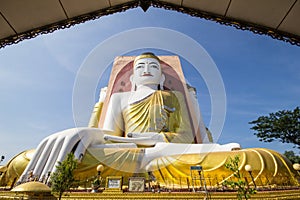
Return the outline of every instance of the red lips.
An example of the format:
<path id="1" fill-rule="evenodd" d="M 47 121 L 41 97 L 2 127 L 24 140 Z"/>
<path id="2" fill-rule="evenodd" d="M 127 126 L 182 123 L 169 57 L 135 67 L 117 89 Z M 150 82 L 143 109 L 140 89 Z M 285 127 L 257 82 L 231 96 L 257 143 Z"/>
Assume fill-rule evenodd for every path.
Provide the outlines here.
<path id="1" fill-rule="evenodd" d="M 154 76 L 152 74 L 148 73 L 144 74 L 141 76 Z"/>

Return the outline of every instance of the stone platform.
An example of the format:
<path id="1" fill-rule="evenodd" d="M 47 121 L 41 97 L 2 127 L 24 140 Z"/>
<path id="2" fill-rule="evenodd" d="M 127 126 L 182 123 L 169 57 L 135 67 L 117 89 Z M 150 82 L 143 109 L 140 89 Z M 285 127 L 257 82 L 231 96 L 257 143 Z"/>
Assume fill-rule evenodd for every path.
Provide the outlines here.
<path id="1" fill-rule="evenodd" d="M 86 200 L 103 199 L 107 200 L 128 199 L 128 200 L 135 199 L 135 200 L 140 199 L 190 199 L 210 199 L 237 200 L 236 192 L 211 192 L 207 194 L 203 192 L 175 192 L 167 193 L 169 192 L 153 193 L 148 192 L 134 193 L 127 192 L 123 193 L 99 193 L 77 192 L 73 192 L 71 193 L 65 193 L 62 198 L 64 200 Z M 251 196 L 252 200 L 264 199 L 265 200 L 272 200 L 276 199 L 277 200 L 286 199 L 293 200 L 300 199 L 300 190 L 294 189 L 296 190 L 288 190 L 266 191 L 260 191 L 256 194 Z M 18 195 L 14 192 L 2 191 L 0 194 L 0 199 L 42 199 L 38 197 L 33 198 L 33 197 L 29 198 L 25 195 Z M 47 200 L 47 198 L 42 198 L 43 200 Z M 53 200 L 53 198 L 50 199 Z"/>

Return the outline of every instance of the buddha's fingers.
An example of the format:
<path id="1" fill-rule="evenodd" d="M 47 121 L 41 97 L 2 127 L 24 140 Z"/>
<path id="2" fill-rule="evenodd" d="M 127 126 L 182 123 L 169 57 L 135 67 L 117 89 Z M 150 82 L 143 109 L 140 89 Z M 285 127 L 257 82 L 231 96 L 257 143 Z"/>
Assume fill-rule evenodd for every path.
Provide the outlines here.
<path id="1" fill-rule="evenodd" d="M 64 138 L 63 142 L 61 146 L 62 147 L 58 149 L 59 151 L 57 156 L 56 157 L 56 163 L 58 162 L 62 162 L 66 157 L 67 154 L 71 153 L 73 149 L 75 149 L 78 144 L 79 143 L 81 138 L 79 134 L 78 133 L 78 129 L 76 128 L 72 129 L 69 129 L 65 131 L 64 132 Z M 55 172 L 56 170 L 56 166 L 54 165 L 51 170 L 51 172 Z"/>
<path id="2" fill-rule="evenodd" d="M 65 136 L 61 136 L 57 138 L 53 147 L 51 150 L 49 149 L 51 152 L 48 158 L 47 162 L 44 167 L 41 174 L 40 178 L 41 182 L 44 175 L 45 176 L 50 172 L 51 172 L 53 168 L 56 164 L 56 160 L 59 154 L 61 148 L 63 144 Z"/>
<path id="3" fill-rule="evenodd" d="M 43 149 L 39 150 L 38 150 L 37 154 L 39 154 L 37 163 L 35 165 L 33 170 L 33 174 L 36 175 L 40 175 L 42 171 L 42 170 L 46 163 L 50 154 L 54 144 L 56 140 L 54 137 L 49 137 L 46 143 L 46 144 Z"/>
<path id="4" fill-rule="evenodd" d="M 104 143 L 104 132 L 106 131 L 96 128 L 90 128 L 86 129 L 83 129 L 78 132 L 79 137 L 81 138 L 75 151 L 74 152 L 74 157 L 80 161 L 85 153 L 87 148 L 88 148 L 92 145 L 99 145 Z"/>
<path id="5" fill-rule="evenodd" d="M 29 172 L 30 171 L 34 169 L 46 145 L 48 141 L 48 138 L 46 138 L 38 145 L 37 149 L 36 149 L 33 157 L 29 163 L 26 167 L 21 176 L 19 181 L 24 182 L 22 181 L 26 181 L 27 176 Z"/>

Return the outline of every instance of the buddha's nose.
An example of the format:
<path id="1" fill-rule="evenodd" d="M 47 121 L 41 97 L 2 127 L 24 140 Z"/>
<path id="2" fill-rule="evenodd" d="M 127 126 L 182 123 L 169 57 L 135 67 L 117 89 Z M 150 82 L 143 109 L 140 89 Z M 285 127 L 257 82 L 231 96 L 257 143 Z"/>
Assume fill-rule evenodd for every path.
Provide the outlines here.
<path id="1" fill-rule="evenodd" d="M 146 64 L 144 70 L 144 74 L 148 74 L 149 72 L 149 66 L 150 65 Z"/>

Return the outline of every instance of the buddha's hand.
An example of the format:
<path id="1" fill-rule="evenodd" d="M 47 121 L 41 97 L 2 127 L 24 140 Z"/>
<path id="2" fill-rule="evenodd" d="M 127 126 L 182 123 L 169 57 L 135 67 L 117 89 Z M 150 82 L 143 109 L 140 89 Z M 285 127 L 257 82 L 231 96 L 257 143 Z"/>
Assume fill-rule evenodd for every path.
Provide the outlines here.
<path id="1" fill-rule="evenodd" d="M 105 135 L 103 140 L 115 143 L 134 143 L 139 146 L 155 146 L 156 143 L 161 142 L 166 142 L 163 134 L 156 133 L 152 132 L 149 132 L 145 133 L 129 133 L 128 132 L 127 137 L 123 137 L 110 135 Z"/>
<path id="2" fill-rule="evenodd" d="M 149 138 L 147 139 L 152 140 L 158 142 L 167 142 L 167 140 L 164 134 L 155 132 L 145 132 L 143 133 L 129 133 L 128 132 L 127 137 L 134 138 Z"/>
<path id="3" fill-rule="evenodd" d="M 47 137 L 41 142 L 36 150 L 32 160 L 30 162 L 27 167 L 24 171 L 22 177 L 26 177 L 28 172 L 30 171 L 42 181 L 42 177 L 46 175 L 49 172 L 53 172 L 56 170 L 56 166 L 57 162 L 62 162 L 68 153 L 73 152 L 76 159 L 80 160 L 83 156 L 87 148 L 91 145 L 96 144 L 100 144 L 104 142 L 103 136 L 104 132 L 99 129 L 85 128 L 74 128 L 72 129 L 68 129 L 51 135 Z"/>

